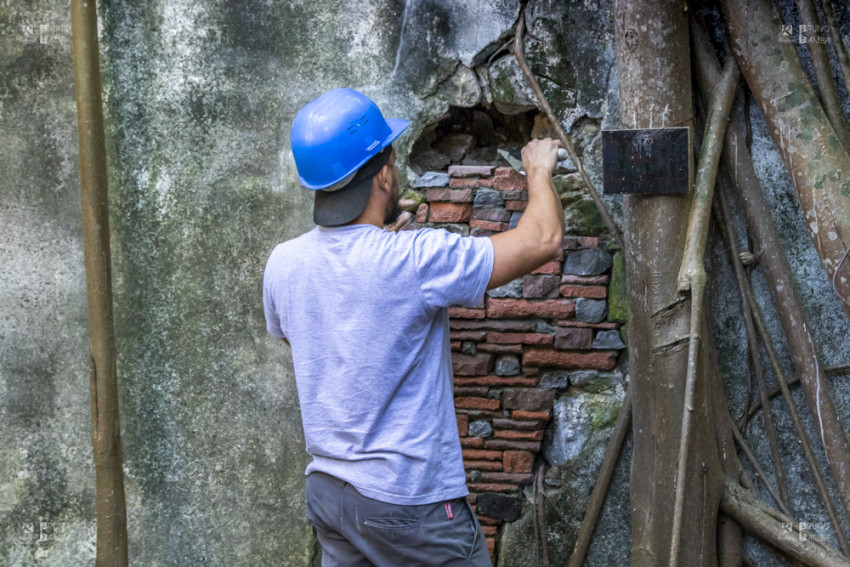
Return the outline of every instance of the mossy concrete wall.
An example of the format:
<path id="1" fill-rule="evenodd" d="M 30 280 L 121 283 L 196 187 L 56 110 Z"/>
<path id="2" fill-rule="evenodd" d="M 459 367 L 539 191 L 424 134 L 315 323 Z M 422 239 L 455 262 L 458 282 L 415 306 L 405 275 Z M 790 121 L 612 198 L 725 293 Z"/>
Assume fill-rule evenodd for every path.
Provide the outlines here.
<path id="1" fill-rule="evenodd" d="M 351 85 L 373 97 L 387 114 L 414 122 L 398 144 L 404 189 L 415 176 L 404 160 L 419 133 L 452 105 L 492 104 L 504 112 L 524 111 L 529 90 L 506 62 L 504 47 L 520 9 L 520 0 L 363 0 L 260 1 L 106 0 L 99 2 L 102 64 L 109 158 L 116 325 L 131 562 L 137 565 L 311 565 L 317 546 L 303 515 L 303 470 L 306 464 L 291 362 L 285 347 L 265 334 L 260 299 L 261 268 L 273 245 L 312 227 L 310 196 L 298 186 L 288 144 L 289 125 L 298 107 L 329 88 Z M 67 0 L 0 3 L 0 225 L 0 565 L 72 566 L 94 563 L 94 476 L 90 440 L 85 289 L 81 236 L 74 91 Z M 600 180 L 599 128 L 619 125 L 610 1 L 574 3 L 532 0 L 526 8 L 529 60 L 565 127 L 575 136 L 593 178 Z M 802 293 L 825 365 L 845 364 L 850 358 L 848 328 L 796 210 L 796 196 L 757 111 L 753 111 L 754 152 Z M 550 557 L 560 563 L 571 548 L 610 428 L 608 418 L 591 432 L 577 460 L 549 470 L 545 506 Z M 736 413 L 743 407 L 743 330 L 732 279 L 719 245 L 711 251 L 713 315 L 719 338 L 720 363 Z M 628 463 L 622 461 L 588 563 L 609 565 L 628 557 Z M 536 557 L 532 506 L 506 535 L 500 551 L 501 565 L 530 565 Z M 623 392 L 615 385 L 565 391 L 562 404 L 578 403 L 589 395 L 611 410 Z M 803 481 L 790 492 L 807 495 L 801 519 L 823 526 L 817 500 Z M 843 416 L 849 414 L 847 381 L 837 374 L 833 384 Z M 602 233 L 594 217 L 577 204 L 575 219 Z M 762 456 L 768 451 L 756 417 L 754 448 Z M 799 459 L 792 439 L 785 438 L 789 459 Z M 498 77 L 512 77 L 510 84 L 490 81 L 490 69 Z M 763 282 L 755 276 L 761 299 L 767 297 Z"/>

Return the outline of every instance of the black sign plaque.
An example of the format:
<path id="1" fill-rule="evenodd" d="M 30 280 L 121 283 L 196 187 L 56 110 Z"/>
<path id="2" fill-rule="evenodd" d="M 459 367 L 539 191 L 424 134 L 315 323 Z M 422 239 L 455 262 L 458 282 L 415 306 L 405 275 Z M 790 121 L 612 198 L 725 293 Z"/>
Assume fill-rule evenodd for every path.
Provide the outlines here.
<path id="1" fill-rule="evenodd" d="M 689 129 L 685 127 L 672 128 L 619 130 L 602 130 L 603 172 L 603 194 L 676 194 L 687 193 L 689 188 Z"/>

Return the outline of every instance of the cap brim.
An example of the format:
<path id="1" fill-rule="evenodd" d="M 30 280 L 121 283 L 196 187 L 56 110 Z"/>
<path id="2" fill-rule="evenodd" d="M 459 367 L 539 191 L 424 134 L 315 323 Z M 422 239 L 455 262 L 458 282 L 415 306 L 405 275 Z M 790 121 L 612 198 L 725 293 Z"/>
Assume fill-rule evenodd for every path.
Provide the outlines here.
<path id="1" fill-rule="evenodd" d="M 316 191 L 314 203 L 313 220 L 315 224 L 322 226 L 337 226 L 353 221 L 365 208 L 370 198 L 372 185 L 371 178 L 334 192 Z"/>

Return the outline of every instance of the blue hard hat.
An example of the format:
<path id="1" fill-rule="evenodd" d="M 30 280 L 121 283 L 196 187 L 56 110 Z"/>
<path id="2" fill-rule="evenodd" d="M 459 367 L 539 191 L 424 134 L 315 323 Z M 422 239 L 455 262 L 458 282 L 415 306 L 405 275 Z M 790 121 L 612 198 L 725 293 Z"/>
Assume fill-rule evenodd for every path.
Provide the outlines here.
<path id="1" fill-rule="evenodd" d="M 291 134 L 291 146 L 300 182 L 308 189 L 316 190 L 337 188 L 350 180 L 361 166 L 392 143 L 410 123 L 400 119 L 385 119 L 375 103 L 360 92 L 347 88 L 336 88 L 309 102 L 299 111 L 293 122 Z"/>

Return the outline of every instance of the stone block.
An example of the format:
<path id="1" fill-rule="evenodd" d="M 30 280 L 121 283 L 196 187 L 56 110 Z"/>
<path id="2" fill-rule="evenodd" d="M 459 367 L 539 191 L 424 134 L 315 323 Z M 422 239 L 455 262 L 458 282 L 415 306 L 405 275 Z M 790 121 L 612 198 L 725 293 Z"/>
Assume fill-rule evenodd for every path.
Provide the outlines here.
<path id="1" fill-rule="evenodd" d="M 555 396 L 555 391 L 548 389 L 507 389 L 503 391 L 501 397 L 502 407 L 506 409 L 516 409 L 530 411 L 546 410 L 550 408 Z"/>
<path id="2" fill-rule="evenodd" d="M 515 200 L 506 200 L 505 203 L 505 208 L 512 211 L 520 211 L 520 212 L 525 210 L 527 206 L 527 201 Z"/>
<path id="3" fill-rule="evenodd" d="M 479 178 L 484 177 L 490 177 L 494 175 L 494 166 L 468 165 L 453 165 L 448 168 L 448 176 L 451 178 L 464 178 L 475 177 Z"/>
<path id="4" fill-rule="evenodd" d="M 522 346 L 518 344 L 501 344 L 481 343 L 478 348 L 483 352 L 502 354 L 513 354 L 518 355 L 522 354 Z"/>
<path id="5" fill-rule="evenodd" d="M 507 439 L 533 441 L 542 441 L 544 432 L 543 428 L 535 431 L 495 430 L 495 437 L 499 439 Z"/>
<path id="6" fill-rule="evenodd" d="M 470 341 L 474 341 L 481 342 L 486 340 L 488 333 L 485 331 L 454 331 L 456 332 L 451 332 L 450 336 L 451 340 Z"/>
<path id="7" fill-rule="evenodd" d="M 460 439 L 460 443 L 463 448 L 480 449 L 484 447 L 484 439 L 477 437 L 464 437 Z"/>
<path id="8" fill-rule="evenodd" d="M 514 298 L 522 298 L 522 279 L 515 279 L 502 286 L 487 291 L 486 295 L 490 297 L 498 297 L 503 298 L 507 297 Z"/>
<path id="9" fill-rule="evenodd" d="M 612 257 L 606 250 L 599 248 L 586 248 L 574 251 L 567 254 L 563 270 L 565 274 L 569 274 L 587 276 L 593 276 L 602 274 L 612 267 L 613 261 Z"/>
<path id="10" fill-rule="evenodd" d="M 563 371 L 547 371 L 540 374 L 539 382 L 540 388 L 561 389 L 567 389 L 570 385 L 570 373 Z"/>
<path id="11" fill-rule="evenodd" d="M 593 331 L 589 328 L 561 327 L 556 330 L 554 337 L 554 347 L 559 350 L 586 350 L 591 348 L 593 337 Z"/>
<path id="12" fill-rule="evenodd" d="M 497 461 L 475 460 L 465 460 L 464 465 L 465 469 L 470 470 L 491 471 L 495 472 L 503 470 L 503 464 Z"/>
<path id="13" fill-rule="evenodd" d="M 603 351 L 584 352 L 566 351 L 559 351 L 547 349 L 528 348 L 523 356 L 523 364 L 530 367 L 545 366 L 567 369 L 586 369 L 611 370 L 616 364 L 616 353 Z"/>
<path id="14" fill-rule="evenodd" d="M 521 320 L 464 320 L 456 319 L 449 322 L 451 330 L 478 330 L 505 331 L 528 332 L 534 330 L 534 322 Z"/>
<path id="15" fill-rule="evenodd" d="M 457 386 L 481 386 L 496 387 L 519 386 L 533 387 L 537 385 L 538 379 L 534 377 L 528 377 L 520 376 L 510 377 L 491 375 L 492 376 L 472 377 L 454 377 L 454 384 Z"/>
<path id="16" fill-rule="evenodd" d="M 534 301 L 523 299 L 499 298 L 490 297 L 487 301 L 487 316 L 493 318 L 525 317 L 532 316 L 548 318 L 557 318 L 566 319 L 572 317 L 575 313 L 575 303 L 571 300 L 561 299 L 538 300 Z"/>
<path id="17" fill-rule="evenodd" d="M 433 228 L 441 228 L 451 233 L 459 234 L 463 236 L 469 236 L 469 228 L 467 224 L 449 223 L 439 223 L 437 224 L 432 224 Z M 431 223 L 435 222 L 431 217 Z"/>
<path id="18" fill-rule="evenodd" d="M 429 205 L 426 203 L 421 203 L 417 209 L 415 217 L 415 222 L 422 224 L 426 223 L 428 221 L 428 217 Z"/>
<path id="19" fill-rule="evenodd" d="M 493 430 L 492 425 L 487 421 L 480 420 L 469 423 L 468 435 L 471 436 L 484 438 L 492 436 Z"/>
<path id="20" fill-rule="evenodd" d="M 513 419 L 522 420 L 546 420 L 550 419 L 551 413 L 549 410 L 543 411 L 533 411 L 517 410 L 513 410 L 511 414 Z"/>
<path id="21" fill-rule="evenodd" d="M 449 178 L 448 174 L 444 172 L 428 171 L 418 178 L 414 185 L 415 188 L 444 187 L 449 185 Z"/>
<path id="22" fill-rule="evenodd" d="M 503 376 L 515 376 L 520 374 L 521 368 L 520 361 L 518 357 L 514 355 L 501 355 L 496 360 L 495 371 L 496 375 Z"/>
<path id="23" fill-rule="evenodd" d="M 524 175 L 510 167 L 495 168 L 493 188 L 500 190 L 513 190 L 517 189 L 524 190 L 527 188 L 527 179 Z"/>
<path id="24" fill-rule="evenodd" d="M 467 203 L 439 202 L 432 202 L 430 206 L 430 218 L 431 222 L 459 223 L 466 223 L 471 219 L 472 211 L 472 205 Z"/>
<path id="25" fill-rule="evenodd" d="M 559 276 L 555 275 L 528 275 L 523 277 L 522 282 L 522 292 L 524 297 L 529 298 L 553 298 L 558 296 L 558 291 L 560 280 Z M 558 265 L 559 270 L 561 265 Z"/>
<path id="26" fill-rule="evenodd" d="M 518 440 L 496 439 L 489 439 L 484 442 L 485 449 L 490 450 L 518 450 L 534 452 L 539 452 L 541 447 L 541 442 Z"/>
<path id="27" fill-rule="evenodd" d="M 600 323 L 605 319 L 607 312 L 607 302 L 603 300 L 585 298 L 581 297 L 576 299 L 575 306 L 575 320 L 587 323 Z"/>
<path id="28" fill-rule="evenodd" d="M 503 470 L 506 472 L 521 473 L 529 473 L 533 470 L 534 456 L 531 452 L 523 451 L 505 451 L 502 462 Z"/>
<path id="29" fill-rule="evenodd" d="M 482 319 L 486 318 L 486 313 L 485 309 L 458 307 L 453 306 L 449 308 L 449 316 L 453 318 L 462 319 Z"/>
<path id="30" fill-rule="evenodd" d="M 454 374 L 460 376 L 478 376 L 490 374 L 493 368 L 493 355 L 485 353 L 481 353 L 474 355 L 470 355 L 459 353 L 452 354 L 452 359 Z"/>
<path id="31" fill-rule="evenodd" d="M 620 336 L 620 332 L 617 330 L 598 330 L 592 344 L 592 348 L 597 349 L 610 349 L 617 350 L 624 349 L 625 345 Z"/>
<path id="32" fill-rule="evenodd" d="M 501 208 L 479 207 L 474 207 L 472 217 L 473 220 L 481 220 L 502 223 L 508 222 L 510 220 L 512 213 L 505 209 Z"/>
<path id="33" fill-rule="evenodd" d="M 501 461 L 503 456 L 503 452 L 494 450 L 472 449 L 463 449 L 462 454 L 464 460 L 478 460 Z"/>
<path id="34" fill-rule="evenodd" d="M 475 341 L 462 341 L 460 347 L 460 352 L 470 355 L 475 355 L 477 352 L 476 348 L 477 344 Z"/>
<path id="35" fill-rule="evenodd" d="M 527 484 L 531 483 L 532 479 L 532 475 L 528 473 L 489 472 L 486 472 L 481 475 L 481 481 L 487 483 L 487 482 L 498 483 Z"/>
<path id="36" fill-rule="evenodd" d="M 505 203 L 504 196 L 498 191 L 491 189 L 480 189 L 476 191 L 473 201 L 474 207 L 502 207 Z"/>
<path id="37" fill-rule="evenodd" d="M 509 429 L 522 431 L 543 430 L 545 429 L 545 422 L 541 420 L 517 420 L 505 418 L 495 418 L 491 420 L 491 422 L 494 428 L 505 430 Z"/>
<path id="38" fill-rule="evenodd" d="M 426 195 L 427 200 L 431 202 L 443 202 L 466 203 L 472 202 L 472 189 L 457 189 L 433 188 L 427 190 Z"/>
<path id="39" fill-rule="evenodd" d="M 511 522 L 515 521 L 520 517 L 522 510 L 522 500 L 520 494 L 512 495 L 485 492 L 478 494 L 476 502 L 476 509 L 478 514 Z"/>
<path id="40" fill-rule="evenodd" d="M 516 228 L 520 218 L 522 217 L 522 212 L 516 211 L 515 211 L 511 213 L 511 214 L 509 222 L 509 229 L 513 229 Z"/>
<path id="41" fill-rule="evenodd" d="M 607 285 L 609 281 L 609 277 L 607 275 L 595 276 L 580 276 L 569 274 L 563 274 L 559 283 L 564 284 L 570 284 L 592 286 Z"/>

